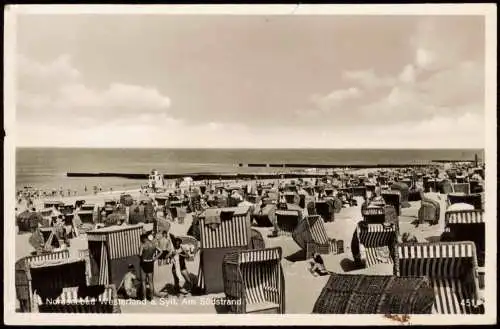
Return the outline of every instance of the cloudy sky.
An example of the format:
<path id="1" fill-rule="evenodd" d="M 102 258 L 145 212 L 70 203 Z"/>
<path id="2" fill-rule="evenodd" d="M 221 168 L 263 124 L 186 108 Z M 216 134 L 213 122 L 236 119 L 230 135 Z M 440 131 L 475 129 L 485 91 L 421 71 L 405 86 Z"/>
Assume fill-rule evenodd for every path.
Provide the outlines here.
<path id="1" fill-rule="evenodd" d="M 22 146 L 177 147 L 294 147 L 340 148 L 347 147 L 372 148 L 484 147 L 485 34 L 483 16 L 326 16 L 102 15 L 25 15 L 17 18 L 17 55 L 16 144 Z"/>

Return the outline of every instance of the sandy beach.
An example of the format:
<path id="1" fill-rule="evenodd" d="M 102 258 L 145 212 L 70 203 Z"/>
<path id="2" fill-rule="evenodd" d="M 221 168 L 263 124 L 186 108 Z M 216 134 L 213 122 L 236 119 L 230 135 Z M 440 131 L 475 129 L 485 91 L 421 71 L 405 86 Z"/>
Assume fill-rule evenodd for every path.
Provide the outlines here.
<path id="1" fill-rule="evenodd" d="M 271 228 L 256 228 L 264 238 L 266 247 L 281 247 L 283 251 L 282 265 L 285 275 L 286 314 L 298 314 L 311 313 L 315 302 L 327 281 L 329 276 L 317 277 L 312 276 L 308 269 L 307 261 L 297 257 L 300 253 L 300 248 L 291 237 L 282 236 L 274 238 L 268 237 Z M 331 254 L 323 256 L 327 270 L 337 273 L 384 275 L 392 275 L 392 264 L 379 264 L 366 268 L 353 270 L 352 263 L 353 258 L 350 246 L 352 235 L 358 222 L 362 220 L 360 208 L 361 198 L 356 207 L 344 208 L 336 214 L 334 222 L 324 223 L 329 237 L 344 241 L 345 251 L 341 254 Z M 164 298 L 159 297 L 145 303 L 121 301 L 121 310 L 125 313 L 212 313 L 222 312 L 216 304 L 217 299 L 225 296 L 221 294 L 183 297 L 171 296 Z M 420 242 L 429 242 L 439 237 L 443 230 L 442 225 L 431 226 L 427 225 L 422 225 L 416 228 L 412 223 L 417 217 L 420 202 L 411 202 L 411 207 L 403 208 L 399 219 L 401 233 L 408 232 L 417 237 Z M 167 284 L 172 283 L 173 279 L 170 266 L 155 267 L 155 289 L 159 290 Z M 30 233 L 16 236 L 16 259 L 26 256 L 33 250 L 28 241 Z M 87 203 L 104 204 L 105 199 L 118 199 L 122 191 L 113 191 L 84 197 Z M 171 231 L 174 235 L 185 235 L 192 222 L 192 214 L 188 214 L 183 224 L 172 222 Z M 73 252 L 88 248 L 86 236 L 83 234 L 71 240 L 70 248 Z M 199 260 L 199 252 L 193 261 L 186 264 L 189 272 L 196 276 L 198 272 Z M 73 203 L 83 197 L 59 197 L 62 202 Z M 444 198 L 441 198 L 441 216 L 444 216 L 445 206 Z M 126 191 L 136 198 L 140 195 L 139 190 Z M 437 199 L 430 192 L 427 196 Z"/>

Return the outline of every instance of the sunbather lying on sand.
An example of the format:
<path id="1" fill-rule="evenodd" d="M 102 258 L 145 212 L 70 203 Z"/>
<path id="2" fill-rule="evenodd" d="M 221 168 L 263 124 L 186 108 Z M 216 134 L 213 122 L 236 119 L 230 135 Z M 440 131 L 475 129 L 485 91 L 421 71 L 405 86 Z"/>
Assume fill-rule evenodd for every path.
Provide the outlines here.
<path id="1" fill-rule="evenodd" d="M 323 259 L 319 253 L 315 253 L 312 259 L 309 263 L 310 266 L 309 270 L 312 274 L 314 276 L 323 276 L 331 274 L 331 271 L 326 270 Z"/>

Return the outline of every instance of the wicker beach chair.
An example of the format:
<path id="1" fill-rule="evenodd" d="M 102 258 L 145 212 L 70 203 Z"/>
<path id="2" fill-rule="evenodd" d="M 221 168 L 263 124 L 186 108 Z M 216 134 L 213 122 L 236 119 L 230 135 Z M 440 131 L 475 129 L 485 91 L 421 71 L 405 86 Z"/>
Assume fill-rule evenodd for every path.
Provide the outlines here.
<path id="1" fill-rule="evenodd" d="M 459 203 L 464 203 L 472 205 L 477 210 L 481 210 L 483 206 L 482 207 L 483 202 L 481 194 L 460 194 L 450 193 L 452 194 L 448 194 L 447 201 L 448 201 L 448 205 L 451 205 Z"/>
<path id="2" fill-rule="evenodd" d="M 403 182 L 396 182 L 390 186 L 390 189 L 393 190 L 399 191 L 401 196 L 400 200 L 401 208 L 409 208 L 410 206 L 409 201 L 408 203 L 409 189 L 409 185 Z"/>
<path id="3" fill-rule="evenodd" d="M 405 278 L 393 276 L 379 275 L 372 275 L 332 274 L 324 287 L 315 303 L 312 313 L 319 314 L 404 314 L 408 315 L 415 314 L 431 314 L 434 297 L 433 291 L 428 279 L 424 277 L 415 277 Z"/>
<path id="4" fill-rule="evenodd" d="M 441 194 L 446 194 L 453 193 L 453 185 L 450 180 L 445 179 L 439 182 L 438 183 L 438 192 Z"/>
<path id="5" fill-rule="evenodd" d="M 337 240 L 329 238 L 325 228 L 323 219 L 318 215 L 313 215 L 305 218 L 301 221 L 292 234 L 294 240 L 306 253 L 306 259 L 309 259 L 313 257 L 314 253 L 327 254 L 339 254 L 344 252 L 344 244 L 343 240 Z"/>
<path id="6" fill-rule="evenodd" d="M 68 249 L 63 251 L 46 253 L 38 255 L 24 257 L 15 262 L 15 275 L 16 297 L 20 302 L 21 312 L 31 312 L 33 300 L 32 295 L 33 292 L 31 276 L 29 273 L 31 263 L 38 263 L 44 261 L 67 259 L 71 256 Z"/>
<path id="7" fill-rule="evenodd" d="M 118 299 L 116 289 L 114 285 L 108 285 L 105 286 L 73 287 L 63 288 L 59 296 L 49 302 L 43 301 L 41 297 L 38 296 L 37 306 L 40 313 L 121 313 L 120 305 Z"/>
<path id="8" fill-rule="evenodd" d="M 398 232 L 396 225 L 390 224 L 367 223 L 366 221 L 358 222 L 357 231 L 359 242 L 365 248 L 366 258 L 366 266 L 369 267 L 376 264 L 392 264 L 394 255 L 394 247 L 397 242 Z M 355 259 L 360 259 L 360 255 L 353 255 Z"/>
<path id="9" fill-rule="evenodd" d="M 223 259 L 226 254 L 250 249 L 252 244 L 251 235 L 251 221 L 249 207 L 238 207 L 234 208 L 224 208 L 220 209 L 220 214 L 215 223 L 211 217 L 207 218 L 207 210 L 203 213 L 199 215 L 200 227 L 200 260 L 197 284 L 199 290 L 208 294 L 213 293 L 219 293 L 224 291 L 224 284 L 222 276 L 222 267 Z"/>
<path id="10" fill-rule="evenodd" d="M 428 198 L 424 198 L 421 203 L 421 207 L 419 208 L 418 215 L 418 220 L 419 224 L 428 223 L 432 225 L 438 225 L 440 218 L 441 206 L 439 202 Z"/>
<path id="11" fill-rule="evenodd" d="M 272 227 L 274 222 L 275 222 L 275 217 L 276 205 L 274 204 L 267 204 L 262 207 L 256 209 L 252 215 L 252 219 L 256 224 L 256 226 L 261 227 Z"/>
<path id="12" fill-rule="evenodd" d="M 298 193 L 290 191 L 286 191 L 288 192 L 284 192 L 283 195 L 286 201 L 286 203 L 299 205 L 300 201 L 300 197 L 299 197 Z"/>
<path id="13" fill-rule="evenodd" d="M 367 192 L 367 187 L 365 186 L 354 186 L 356 187 L 352 187 L 349 192 L 353 197 L 365 197 Z"/>
<path id="14" fill-rule="evenodd" d="M 275 221 L 274 225 L 277 231 L 277 235 L 291 236 L 298 225 L 301 219 L 301 215 L 300 211 L 294 210 L 275 210 Z"/>
<path id="15" fill-rule="evenodd" d="M 435 301 L 433 308 L 433 313 L 444 314 L 471 314 L 481 312 L 481 307 L 478 295 L 479 286 L 478 281 L 477 264 L 475 246 L 473 242 L 438 242 L 436 243 L 404 243 L 396 245 L 394 268 L 394 274 L 401 277 L 418 277 L 425 276 L 429 278 L 434 289 Z"/>
<path id="16" fill-rule="evenodd" d="M 452 191 L 455 193 L 460 193 L 469 194 L 471 189 L 470 188 L 470 184 L 468 183 L 456 183 L 452 184 Z"/>
<path id="17" fill-rule="evenodd" d="M 143 223 L 136 225 L 132 225 L 112 226 L 94 230 L 87 232 L 88 245 L 91 268 L 91 284 L 96 285 L 105 285 L 112 284 L 119 286 L 123 277 L 128 270 L 128 265 L 132 264 L 135 268 L 139 268 L 139 253 L 141 242 L 141 235 L 143 232 Z"/>
<path id="18" fill-rule="evenodd" d="M 483 188 L 478 180 L 469 180 L 470 188 L 471 193 L 479 193 L 483 192 Z"/>
<path id="19" fill-rule="evenodd" d="M 335 210 L 334 201 L 330 199 L 325 199 L 327 200 L 319 200 L 315 202 L 315 213 L 321 216 L 325 222 L 333 222 L 335 217 Z"/>
<path id="20" fill-rule="evenodd" d="M 228 301 L 234 301 L 234 303 L 227 303 L 231 306 L 231 312 L 239 314 L 246 313 L 270 313 L 285 314 L 285 281 L 283 271 L 281 266 L 282 252 L 280 247 L 256 250 L 242 251 L 225 255 L 223 263 L 224 292 Z"/>
<path id="21" fill-rule="evenodd" d="M 397 190 L 394 190 L 390 191 L 385 191 L 380 194 L 383 198 L 386 204 L 391 205 L 393 206 L 396 211 L 397 216 L 400 216 L 401 212 L 401 195 L 399 191 Z"/>
<path id="22" fill-rule="evenodd" d="M 463 210 L 461 211 L 447 211 L 445 214 L 445 230 L 444 234 L 446 241 L 451 241 L 455 242 L 464 241 L 471 241 L 475 243 L 477 261 L 478 263 L 479 285 L 481 289 L 484 287 L 484 279 L 485 253 L 486 249 L 485 242 L 485 231 L 484 210 Z"/>
<path id="23" fill-rule="evenodd" d="M 251 229 L 251 249 L 265 249 L 265 241 L 262 235 L 259 231 L 255 229 Z"/>

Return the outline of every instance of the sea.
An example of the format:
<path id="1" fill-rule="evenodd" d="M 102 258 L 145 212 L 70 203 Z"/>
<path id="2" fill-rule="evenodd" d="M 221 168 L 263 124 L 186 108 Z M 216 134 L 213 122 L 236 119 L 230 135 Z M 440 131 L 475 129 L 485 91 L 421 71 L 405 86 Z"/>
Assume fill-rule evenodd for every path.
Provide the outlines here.
<path id="1" fill-rule="evenodd" d="M 49 191 L 53 189 L 71 190 L 80 194 L 90 194 L 94 186 L 100 185 L 105 192 L 111 188 L 116 191 L 120 190 L 137 189 L 148 182 L 141 180 L 113 177 L 67 177 L 67 172 L 93 173 L 104 172 L 149 174 L 153 168 L 164 174 L 185 174 L 201 172 L 217 172 L 232 173 L 236 172 L 265 170 L 267 168 L 241 168 L 238 164 L 261 163 L 283 164 L 283 163 L 352 165 L 359 164 L 371 164 L 439 160 L 452 160 L 463 161 L 474 160 L 476 153 L 480 159 L 484 159 L 484 149 L 143 149 L 124 148 L 116 149 L 94 148 L 16 148 L 16 190 L 22 190 L 25 186 Z"/>

